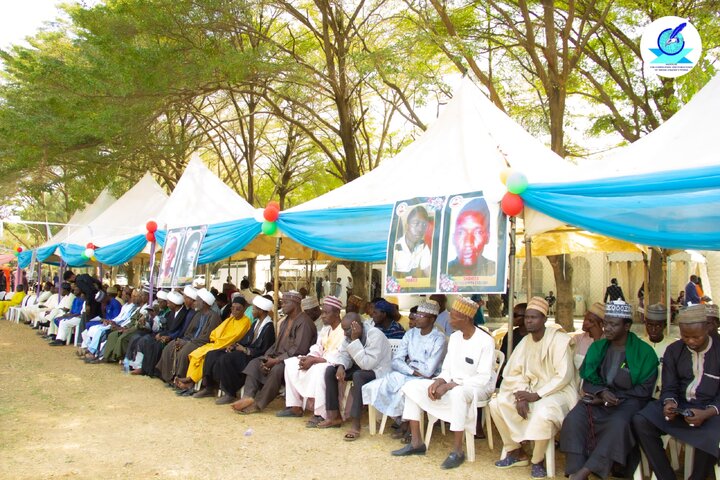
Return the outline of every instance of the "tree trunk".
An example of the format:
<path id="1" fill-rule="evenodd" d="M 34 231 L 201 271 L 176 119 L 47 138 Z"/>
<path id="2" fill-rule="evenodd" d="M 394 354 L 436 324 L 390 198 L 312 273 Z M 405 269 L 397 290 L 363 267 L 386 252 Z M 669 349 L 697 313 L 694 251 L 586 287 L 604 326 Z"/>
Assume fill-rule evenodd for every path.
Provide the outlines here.
<path id="1" fill-rule="evenodd" d="M 133 287 L 137 286 L 136 277 L 136 269 L 134 264 L 130 262 L 130 263 L 126 264 L 125 271 L 127 279 L 127 285 Z"/>
<path id="2" fill-rule="evenodd" d="M 248 279 L 250 284 L 250 288 L 252 291 L 255 287 L 256 273 L 256 259 L 252 258 L 247 260 Z"/>
<path id="3" fill-rule="evenodd" d="M 570 255 L 565 254 L 546 256 L 553 269 L 556 287 L 556 322 L 560 325 L 568 332 L 574 331 L 573 320 L 574 306 L 574 302 L 572 286 L 572 274 L 573 270 Z"/>
<path id="4" fill-rule="evenodd" d="M 645 303 L 646 306 L 658 303 L 665 303 L 665 284 L 666 266 L 665 268 L 666 257 L 665 253 L 661 248 L 651 247 L 649 267 L 649 274 L 648 297 Z"/>
<path id="5" fill-rule="evenodd" d="M 353 280 L 353 285 L 352 294 L 358 296 L 367 301 L 368 299 L 368 293 L 369 288 L 367 276 L 368 276 L 368 264 L 364 262 L 350 262 L 346 264 L 351 273 Z"/>

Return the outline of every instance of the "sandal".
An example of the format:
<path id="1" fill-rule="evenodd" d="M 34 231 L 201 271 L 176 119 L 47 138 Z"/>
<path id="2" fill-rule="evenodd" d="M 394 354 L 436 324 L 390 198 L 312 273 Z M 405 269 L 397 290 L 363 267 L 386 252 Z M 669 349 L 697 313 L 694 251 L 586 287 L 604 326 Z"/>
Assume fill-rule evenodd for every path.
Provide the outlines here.
<path id="1" fill-rule="evenodd" d="M 351 442 L 356 440 L 360 438 L 360 432 L 354 431 L 352 430 L 347 432 L 344 436 L 344 441 Z"/>
<path id="2" fill-rule="evenodd" d="M 320 429 L 336 428 L 340 428 L 342 424 L 342 420 L 323 420 L 323 421 L 317 424 L 316 427 Z"/>

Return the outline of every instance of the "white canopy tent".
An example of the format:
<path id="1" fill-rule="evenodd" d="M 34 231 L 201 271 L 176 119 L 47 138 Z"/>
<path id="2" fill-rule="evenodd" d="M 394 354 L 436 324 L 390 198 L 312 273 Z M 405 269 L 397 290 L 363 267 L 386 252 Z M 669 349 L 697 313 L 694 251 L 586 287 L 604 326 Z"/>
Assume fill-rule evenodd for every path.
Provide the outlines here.
<path id="1" fill-rule="evenodd" d="M 104 189 L 93 202 L 82 209 L 78 209 L 72 216 L 65 226 L 64 226 L 54 235 L 44 243 L 38 247 L 39 249 L 62 243 L 66 243 L 73 233 L 79 231 L 96 218 L 117 200 L 111 195 L 107 189 Z"/>

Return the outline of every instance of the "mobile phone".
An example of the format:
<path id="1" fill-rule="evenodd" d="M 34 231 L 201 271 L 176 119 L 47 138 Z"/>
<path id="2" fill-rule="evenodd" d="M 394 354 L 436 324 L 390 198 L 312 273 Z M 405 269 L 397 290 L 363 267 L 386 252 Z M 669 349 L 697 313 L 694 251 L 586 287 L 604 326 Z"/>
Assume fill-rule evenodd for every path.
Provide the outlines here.
<path id="1" fill-rule="evenodd" d="M 674 408 L 671 410 L 674 414 L 675 413 L 684 417 L 693 417 L 694 415 L 693 411 L 689 408 L 685 409 Z"/>

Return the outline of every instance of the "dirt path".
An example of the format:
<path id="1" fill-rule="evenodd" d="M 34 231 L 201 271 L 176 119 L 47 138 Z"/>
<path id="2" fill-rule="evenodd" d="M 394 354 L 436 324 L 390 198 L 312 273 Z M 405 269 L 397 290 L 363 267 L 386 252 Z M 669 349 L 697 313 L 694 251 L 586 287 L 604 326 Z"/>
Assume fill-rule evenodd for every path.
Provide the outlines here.
<path id="1" fill-rule="evenodd" d="M 486 441 L 476 441 L 477 460 L 448 473 L 440 470 L 439 465 L 448 453 L 449 437 L 443 437 L 438 430 L 433 437 L 431 449 L 425 457 L 393 458 L 388 453 L 401 445 L 389 435 L 370 437 L 365 420 L 361 439 L 353 443 L 342 442 L 342 430 L 307 430 L 302 420 L 276 418 L 273 413 L 283 405 L 279 399 L 265 413 L 249 416 L 234 415 L 227 406 L 216 406 L 212 399 L 179 398 L 156 379 L 124 375 L 116 365 L 87 365 L 76 359 L 72 347 L 50 347 L 27 326 L 0 321 L 0 479 L 70 478 L 75 479 L 119 478 L 128 479 L 162 478 L 251 479 L 281 479 L 388 478 L 399 473 L 406 479 L 440 478 L 528 479 L 528 468 L 499 471 L 492 464 L 499 454 L 499 439 L 496 432 L 495 454 L 489 450 Z"/>

